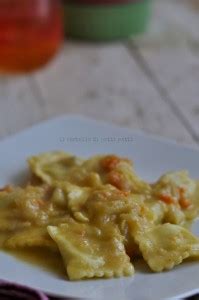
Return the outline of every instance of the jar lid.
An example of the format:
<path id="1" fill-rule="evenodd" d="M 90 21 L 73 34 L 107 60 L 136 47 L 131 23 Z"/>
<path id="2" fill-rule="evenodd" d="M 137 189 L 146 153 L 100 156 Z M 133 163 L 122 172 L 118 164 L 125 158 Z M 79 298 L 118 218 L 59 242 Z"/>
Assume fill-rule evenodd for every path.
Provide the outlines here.
<path id="1" fill-rule="evenodd" d="M 69 1 L 72 3 L 81 4 L 98 5 L 102 5 L 117 4 L 134 3 L 139 2 L 144 0 L 75 0 L 71 1 L 73 0 Z"/>
<path id="2" fill-rule="evenodd" d="M 82 4 L 70 3 L 65 4 L 65 14 L 66 34 L 72 37 L 76 38 L 92 40 L 101 41 L 125 38 L 137 34 L 144 32 L 147 28 L 148 23 L 150 15 L 150 0 L 141 0 L 135 3 L 131 3 L 110 5 L 86 5 Z"/>

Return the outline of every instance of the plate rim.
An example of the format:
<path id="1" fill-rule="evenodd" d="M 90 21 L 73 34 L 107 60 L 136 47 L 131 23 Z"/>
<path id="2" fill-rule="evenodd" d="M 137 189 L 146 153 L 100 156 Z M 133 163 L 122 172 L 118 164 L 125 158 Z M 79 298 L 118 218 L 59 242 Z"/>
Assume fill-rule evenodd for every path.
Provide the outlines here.
<path id="1" fill-rule="evenodd" d="M 166 137 L 159 134 L 154 134 L 140 129 L 136 129 L 124 126 L 120 126 L 120 125 L 110 121 L 98 120 L 94 119 L 94 118 L 79 114 L 62 114 L 55 117 L 51 117 L 39 122 L 29 126 L 27 126 L 23 129 L 16 132 L 7 136 L 0 138 L 0 144 L 5 142 L 5 143 L 19 136 L 27 133 L 31 130 L 35 130 L 42 126 L 44 126 L 48 124 L 53 122 L 55 123 L 59 121 L 68 121 L 66 120 L 74 121 L 91 122 L 97 126 L 105 126 L 126 131 L 130 134 L 135 134 L 144 138 L 149 138 L 156 142 L 160 142 L 165 144 L 169 144 L 174 146 L 188 150 L 191 150 L 199 153 L 199 146 L 196 144 L 192 144 L 190 145 L 185 143 L 181 143 L 172 138 Z"/>
<path id="2" fill-rule="evenodd" d="M 77 114 L 63 114 L 58 116 L 46 119 L 31 126 L 29 126 L 22 130 L 6 137 L 0 138 L 0 146 L 5 143 L 22 136 L 32 130 L 37 130 L 41 127 L 54 122 L 55 123 L 65 121 L 77 122 L 75 121 L 88 122 L 92 123 L 97 127 L 104 126 L 115 129 L 119 128 L 123 130 L 127 133 L 138 136 L 143 138 L 147 138 L 152 140 L 155 142 L 173 146 L 179 149 L 185 149 L 189 151 L 193 151 L 199 155 L 198 145 L 190 145 L 182 144 L 171 139 L 163 137 L 159 135 L 155 135 L 141 130 L 120 126 L 118 124 L 114 124 L 114 122 L 109 122 L 97 120 L 83 115 Z M 199 288 L 179 295 L 168 299 L 179 299 L 175 297 L 188 297 L 194 295 L 199 292 Z M 41 290 L 48 295 L 59 297 L 64 297 L 63 294 L 59 294 L 43 289 Z M 76 296 L 67 296 L 73 298 Z"/>

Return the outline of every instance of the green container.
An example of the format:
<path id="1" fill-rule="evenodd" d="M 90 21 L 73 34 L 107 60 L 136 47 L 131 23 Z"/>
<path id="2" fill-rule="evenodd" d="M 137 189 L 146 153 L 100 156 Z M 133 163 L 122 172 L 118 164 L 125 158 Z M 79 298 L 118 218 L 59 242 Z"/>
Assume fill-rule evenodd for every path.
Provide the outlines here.
<path id="1" fill-rule="evenodd" d="M 149 22 L 150 16 L 151 0 L 141 0 L 135 3 L 108 5 L 89 5 L 69 3 L 65 4 L 65 26 L 66 34 L 74 38 L 84 39 L 98 41 L 103 41 L 127 38 L 131 36 L 139 34 L 145 32 L 147 28 Z"/>

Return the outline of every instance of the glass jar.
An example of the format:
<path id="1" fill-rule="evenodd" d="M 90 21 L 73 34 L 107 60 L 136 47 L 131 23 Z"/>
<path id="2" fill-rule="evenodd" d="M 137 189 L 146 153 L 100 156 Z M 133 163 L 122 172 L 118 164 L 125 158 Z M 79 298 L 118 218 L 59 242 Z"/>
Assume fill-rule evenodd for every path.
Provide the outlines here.
<path id="1" fill-rule="evenodd" d="M 55 54 L 59 48 L 63 38 L 62 18 L 61 11 L 61 3 L 57 0 L 0 0 L 0 72 L 26 72 L 34 70 L 47 63 Z"/>

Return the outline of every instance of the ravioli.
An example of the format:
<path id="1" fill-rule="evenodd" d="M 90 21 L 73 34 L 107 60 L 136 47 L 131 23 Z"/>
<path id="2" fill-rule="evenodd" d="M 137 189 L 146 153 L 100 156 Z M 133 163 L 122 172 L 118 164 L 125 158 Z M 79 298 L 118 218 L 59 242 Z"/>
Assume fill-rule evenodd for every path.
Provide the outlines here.
<path id="1" fill-rule="evenodd" d="M 117 225 L 117 220 L 121 214 L 130 212 L 134 206 L 134 203 L 136 203 L 136 198 L 142 199 L 142 197 L 138 195 L 131 195 L 128 193 L 121 192 L 121 191 L 110 185 L 104 185 L 102 188 L 96 189 L 92 192 L 82 208 L 82 210 L 91 222 L 93 222 L 96 224 L 102 224 L 110 222 L 115 222 Z"/>
<path id="2" fill-rule="evenodd" d="M 48 226 L 48 231 L 53 240 L 57 243 L 63 258 L 67 271 L 68 276 L 72 280 L 77 280 L 85 278 L 102 277 L 108 278 L 113 277 L 129 276 L 135 272 L 128 256 L 126 255 L 121 235 L 118 229 L 110 224 L 108 225 L 104 225 L 103 228 L 99 228 L 86 224 L 80 224 L 74 221 L 56 227 L 54 226 Z"/>
<path id="3" fill-rule="evenodd" d="M 191 179 L 187 171 L 181 171 L 177 172 L 171 172 L 164 175 L 163 175 L 153 187 L 153 192 L 156 197 L 168 204 L 177 204 L 183 209 L 193 206 L 194 202 L 195 194 L 197 185 L 196 181 Z M 199 198 L 198 201 L 199 203 Z"/>
<path id="4" fill-rule="evenodd" d="M 44 224 L 48 222 L 49 212 L 51 205 L 48 201 L 46 201 L 47 190 L 46 186 L 32 186 L 28 185 L 27 187 L 22 190 L 21 191 L 15 198 L 16 207 L 21 211 L 21 215 L 24 219 L 29 221 L 34 224 L 40 225 Z"/>
<path id="5" fill-rule="evenodd" d="M 162 271 L 166 269 L 172 269 L 176 265 L 180 264 L 183 260 L 189 257 L 195 256 L 199 256 L 199 239 L 193 235 L 187 230 L 181 226 L 167 223 L 157 226 L 147 231 L 140 237 L 139 242 L 139 247 L 143 257 L 153 271 L 158 272 Z"/>
<path id="6" fill-rule="evenodd" d="M 132 163 L 129 159 L 123 158 L 113 155 L 106 155 L 108 156 L 101 157 L 101 166 L 105 174 L 104 175 L 104 182 L 107 183 L 111 184 L 120 190 L 125 191 L 136 193 L 149 193 L 151 189 L 150 185 L 139 178 L 137 174 L 135 172 L 133 168 Z"/>
<path id="7" fill-rule="evenodd" d="M 108 278 L 134 275 L 134 268 L 131 262 L 138 256 L 143 258 L 154 272 L 158 272 L 172 268 L 190 256 L 199 259 L 199 239 L 186 229 L 188 223 L 192 223 L 199 214 L 199 181 L 193 180 L 186 171 L 180 171 L 167 173 L 162 176 L 154 183 L 149 183 L 140 178 L 136 172 L 133 164 L 129 159 L 112 154 L 94 156 L 87 159 L 83 159 L 62 151 L 55 151 L 39 154 L 28 159 L 29 169 L 34 180 L 28 181 L 23 187 L 7 186 L 0 188 L 0 247 L 13 253 L 26 251 L 30 252 L 39 247 L 46 255 L 46 261 L 50 260 L 50 250 L 59 259 L 61 254 L 62 260 L 70 280 L 79 280 L 89 278 Z"/>
<path id="8" fill-rule="evenodd" d="M 30 228 L 32 227 L 25 229 L 14 234 L 4 242 L 4 247 L 11 249 L 21 248 L 32 247 L 45 247 L 50 249 L 55 250 L 57 249 L 56 245 L 53 241 L 49 236 L 46 228 L 38 227 Z"/>
<path id="9" fill-rule="evenodd" d="M 128 226 L 129 235 L 134 239 L 135 243 L 137 243 L 138 244 L 140 239 L 144 232 L 150 228 L 154 227 L 156 221 L 155 216 L 153 211 L 151 210 L 146 206 L 144 200 L 143 202 L 141 198 L 135 198 L 131 209 L 129 213 L 120 215 L 121 220 L 125 221 Z"/>
<path id="10" fill-rule="evenodd" d="M 68 182 L 63 182 L 65 183 L 57 184 L 56 185 L 56 191 L 59 190 L 61 194 L 61 190 L 63 194 L 62 204 L 63 203 L 65 202 L 65 206 L 67 206 L 72 212 L 76 212 L 80 210 L 87 200 L 91 192 L 91 189 L 88 187 L 81 187 L 77 185 L 72 184 Z M 54 200 L 56 204 L 55 196 L 54 194 Z"/>
<path id="11" fill-rule="evenodd" d="M 52 184 L 55 181 L 66 180 L 71 170 L 72 169 L 77 165 L 81 163 L 81 160 L 71 155 L 61 151 L 56 151 L 52 152 L 40 154 L 39 156 L 34 156 L 28 159 L 29 166 L 32 172 L 38 177 L 48 184 Z"/>
<path id="12" fill-rule="evenodd" d="M 17 197 L 19 197 L 22 191 L 22 189 L 17 187 L 17 188 L 14 187 L 8 191 L 4 190 L 4 187 L 0 192 L 0 209 L 2 210 L 6 208 L 10 208 L 15 206 L 15 201 Z"/>
<path id="13" fill-rule="evenodd" d="M 9 231 L 14 231 L 16 230 L 25 228 L 30 226 L 32 224 L 28 221 L 24 220 L 21 216 L 20 212 L 16 209 L 10 210 L 12 209 L 7 209 L 0 211 L 0 232 Z"/>
<path id="14" fill-rule="evenodd" d="M 0 232 L 6 231 L 10 231 L 26 227 L 30 225 L 30 222 L 25 220 L 24 219 L 21 214 L 20 210 L 18 209 L 15 201 L 17 197 L 20 197 L 22 190 L 23 189 L 11 187 L 8 192 L 5 190 L 0 192 Z"/>

